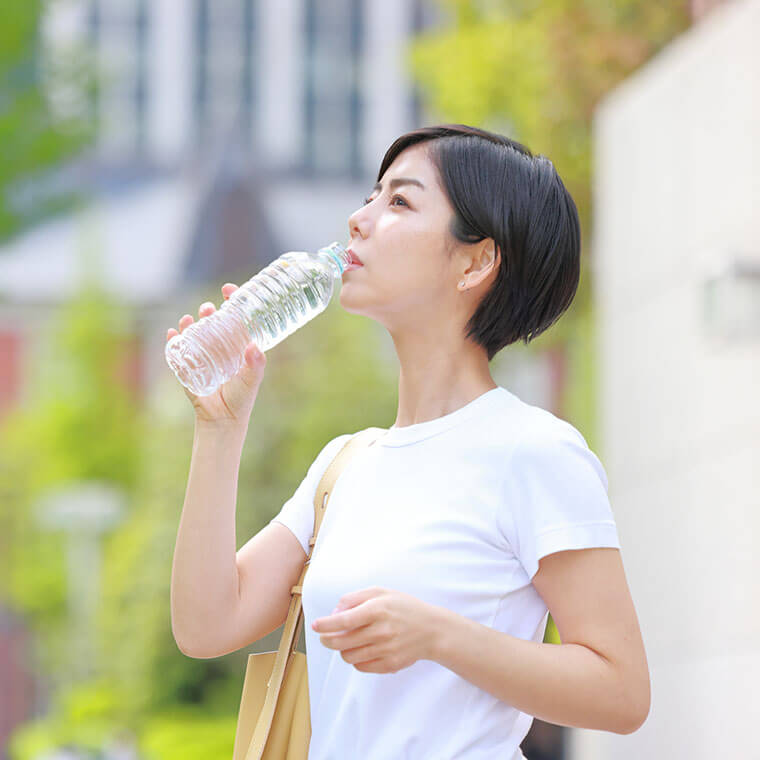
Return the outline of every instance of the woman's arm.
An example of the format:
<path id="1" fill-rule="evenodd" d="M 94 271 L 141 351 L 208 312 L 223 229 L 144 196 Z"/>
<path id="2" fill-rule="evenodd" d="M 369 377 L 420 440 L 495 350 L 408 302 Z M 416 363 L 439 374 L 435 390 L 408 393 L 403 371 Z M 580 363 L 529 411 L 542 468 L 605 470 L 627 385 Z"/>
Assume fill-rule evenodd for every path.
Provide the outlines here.
<path id="1" fill-rule="evenodd" d="M 438 619 L 432 629 L 434 636 L 430 658 L 521 711 L 553 724 L 628 734 L 637 730 L 645 721 L 650 709 L 650 678 L 641 633 L 624 573 L 619 550 L 614 548 L 594 548 L 556 552 L 541 559 L 532 583 L 547 604 L 563 642 L 559 645 L 523 640 L 485 626 L 442 607 L 435 607 Z"/>
<path id="2" fill-rule="evenodd" d="M 209 649 L 209 642 L 219 642 L 223 630 L 229 626 L 232 613 L 238 604 L 240 580 L 236 559 L 235 515 L 240 461 L 248 425 L 210 427 L 196 420 L 189 476 L 174 551 L 171 580 L 170 599 L 172 632 L 180 650 L 188 654 Z"/>

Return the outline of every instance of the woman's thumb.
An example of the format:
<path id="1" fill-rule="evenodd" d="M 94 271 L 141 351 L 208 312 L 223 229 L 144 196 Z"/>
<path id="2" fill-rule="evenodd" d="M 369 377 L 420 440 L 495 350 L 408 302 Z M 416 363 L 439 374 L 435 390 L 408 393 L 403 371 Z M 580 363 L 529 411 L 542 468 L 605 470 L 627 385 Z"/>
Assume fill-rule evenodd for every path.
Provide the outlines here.
<path id="1" fill-rule="evenodd" d="M 262 368 L 266 365 L 266 358 L 264 354 L 253 341 L 245 347 L 244 358 L 245 368 L 249 368 L 253 370 L 258 370 Z"/>
<path id="2" fill-rule="evenodd" d="M 266 364 L 266 358 L 253 341 L 247 345 L 244 351 L 244 361 L 238 373 L 238 377 L 242 380 L 245 385 L 251 388 L 257 388 L 262 381 Z"/>
<path id="3" fill-rule="evenodd" d="M 267 359 L 254 343 L 249 343 L 244 350 L 242 365 L 231 382 L 229 404 L 231 408 L 240 410 L 249 408 L 250 403 L 255 401 L 258 391 L 263 379 Z"/>

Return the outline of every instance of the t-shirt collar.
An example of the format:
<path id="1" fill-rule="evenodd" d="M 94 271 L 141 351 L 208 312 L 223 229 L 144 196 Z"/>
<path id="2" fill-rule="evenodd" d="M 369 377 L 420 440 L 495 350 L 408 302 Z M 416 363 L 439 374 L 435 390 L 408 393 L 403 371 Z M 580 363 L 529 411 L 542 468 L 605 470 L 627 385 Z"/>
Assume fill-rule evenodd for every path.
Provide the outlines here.
<path id="1" fill-rule="evenodd" d="M 491 403 L 508 392 L 501 385 L 487 391 L 453 412 L 428 421 L 400 427 L 391 426 L 377 441 L 377 445 L 396 447 L 419 441 L 449 429 L 463 422 L 481 411 Z"/>

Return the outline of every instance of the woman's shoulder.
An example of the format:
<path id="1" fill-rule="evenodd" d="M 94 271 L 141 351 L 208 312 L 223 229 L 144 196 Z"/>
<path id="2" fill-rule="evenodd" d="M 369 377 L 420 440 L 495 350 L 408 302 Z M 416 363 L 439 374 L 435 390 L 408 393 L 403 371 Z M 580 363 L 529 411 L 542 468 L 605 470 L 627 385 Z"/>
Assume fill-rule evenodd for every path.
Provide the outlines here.
<path id="1" fill-rule="evenodd" d="M 349 440 L 370 430 L 376 431 L 381 434 L 386 428 L 368 427 L 352 432 L 340 434 L 330 439 L 323 447 L 317 456 L 316 461 L 330 457 L 334 457 Z"/>
<path id="2" fill-rule="evenodd" d="M 504 397 L 497 414 L 491 414 L 485 422 L 489 428 L 494 443 L 507 449 L 543 447 L 564 442 L 569 442 L 588 448 L 586 440 L 582 434 L 573 424 L 543 407 L 526 402 L 509 391 Z"/>

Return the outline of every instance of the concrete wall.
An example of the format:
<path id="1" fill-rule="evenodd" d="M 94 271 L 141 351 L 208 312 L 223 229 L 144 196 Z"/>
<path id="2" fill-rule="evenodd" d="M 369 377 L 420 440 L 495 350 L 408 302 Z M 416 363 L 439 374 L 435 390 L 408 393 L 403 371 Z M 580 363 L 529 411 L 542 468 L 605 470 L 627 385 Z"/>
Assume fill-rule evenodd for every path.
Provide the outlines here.
<path id="1" fill-rule="evenodd" d="M 624 564 L 644 636 L 652 678 L 652 708 L 646 724 L 632 736 L 573 729 L 570 758 L 580 760 L 666 758 L 760 757 L 757 719 L 760 714 L 760 612 L 757 605 L 760 574 L 760 393 L 760 336 L 747 325 L 744 336 L 720 330 L 705 302 L 708 273 L 737 255 L 759 264 L 760 258 L 760 1 L 745 0 L 721 5 L 619 87 L 599 106 L 595 121 L 595 220 L 593 246 L 600 383 L 601 456 L 607 466 L 611 500 L 620 532 Z"/>

